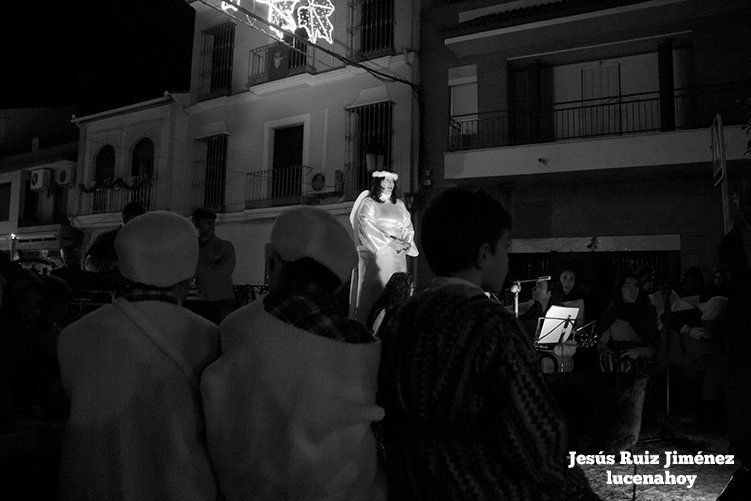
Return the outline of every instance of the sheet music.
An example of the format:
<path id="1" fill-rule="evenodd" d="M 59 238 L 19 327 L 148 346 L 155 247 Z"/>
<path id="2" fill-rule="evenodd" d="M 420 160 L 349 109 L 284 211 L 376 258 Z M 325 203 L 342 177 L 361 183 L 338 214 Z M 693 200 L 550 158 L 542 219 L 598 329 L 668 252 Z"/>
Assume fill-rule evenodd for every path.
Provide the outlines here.
<path id="1" fill-rule="evenodd" d="M 551 306 L 543 319 L 536 343 L 541 344 L 555 344 L 565 342 L 571 335 L 579 310 L 579 308 L 573 307 Z M 570 318 L 570 322 L 565 321 Z"/>

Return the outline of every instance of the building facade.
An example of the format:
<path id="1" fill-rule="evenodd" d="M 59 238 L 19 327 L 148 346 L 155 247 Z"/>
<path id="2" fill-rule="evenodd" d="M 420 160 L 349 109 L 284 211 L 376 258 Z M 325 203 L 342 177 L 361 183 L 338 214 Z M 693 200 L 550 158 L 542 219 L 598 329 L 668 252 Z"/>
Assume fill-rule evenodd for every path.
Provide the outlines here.
<path id="1" fill-rule="evenodd" d="M 217 235 L 234 243 L 238 259 L 233 279 L 236 284 L 263 284 L 265 280 L 265 249 L 275 217 L 286 207 L 302 204 L 315 204 L 337 215 L 348 228 L 352 202 L 368 184 L 367 170 L 379 166 L 397 171 L 402 193 L 416 190 L 418 156 L 417 67 L 419 8 L 418 3 L 377 0 L 296 2 L 188 0 L 196 11 L 190 89 L 187 94 L 176 94 L 76 119 L 80 131 L 79 178 L 74 225 L 85 233 L 87 244 L 103 231 L 120 224 L 120 211 L 127 202 L 138 199 L 149 209 L 170 209 L 186 216 L 200 206 L 217 211 Z"/>
<path id="2" fill-rule="evenodd" d="M 724 121 L 725 153 L 731 180 L 749 168 L 738 98 L 748 97 L 751 79 L 751 53 L 746 34 L 751 12 L 748 2 L 730 0 L 720 3 L 685 0 L 582 0 L 444 1 L 423 3 L 421 37 L 421 71 L 425 100 L 426 168 L 420 173 L 422 185 L 480 185 L 492 191 L 514 214 L 511 277 L 522 279 L 555 272 L 567 257 L 580 261 L 607 255 L 606 272 L 652 263 L 667 277 L 677 280 L 681 270 L 697 265 L 707 275 L 717 262 L 715 248 L 723 234 L 723 200 L 720 189 L 714 187 L 710 129 L 718 112 Z"/>
<path id="3" fill-rule="evenodd" d="M 191 87 L 188 106 L 187 154 L 193 161 L 191 198 L 173 209 L 185 213 L 196 207 L 209 207 L 219 212 L 217 235 L 233 242 L 239 257 L 234 277 L 236 283 L 263 284 L 265 247 L 275 217 L 288 205 L 315 204 L 335 214 L 349 228 L 348 216 L 353 201 L 368 182 L 366 157 L 379 158 L 383 166 L 398 172 L 402 192 L 414 191 L 417 171 L 418 140 L 417 99 L 413 88 L 419 76 L 417 62 L 419 9 L 416 1 L 377 0 L 298 2 L 235 1 L 231 3 L 204 0 L 189 2 L 196 10 Z M 285 26 L 285 31 L 276 33 L 266 20 Z M 315 9 L 316 22 L 306 23 L 311 11 Z M 294 4 L 294 10 L 280 4 Z"/>
<path id="4" fill-rule="evenodd" d="M 60 250 L 66 243 L 76 243 L 81 235 L 69 225 L 69 215 L 75 213 L 71 201 L 77 168 L 77 129 L 69 122 L 74 109 L 70 107 L 46 107 L 42 108 L 24 108 L 0 110 L 0 251 L 6 251 L 14 258 L 39 270 L 60 264 Z"/>
<path id="5" fill-rule="evenodd" d="M 139 201 L 148 209 L 175 210 L 185 212 L 189 206 L 187 194 L 193 188 L 188 173 L 193 162 L 186 156 L 186 138 L 188 117 L 183 108 L 187 103 L 187 94 L 165 94 L 163 97 L 74 119 L 79 131 L 78 182 L 71 203 L 76 209 L 70 223 L 83 233 L 83 249 L 87 248 L 100 233 L 121 224 L 121 211 L 128 202 Z"/>

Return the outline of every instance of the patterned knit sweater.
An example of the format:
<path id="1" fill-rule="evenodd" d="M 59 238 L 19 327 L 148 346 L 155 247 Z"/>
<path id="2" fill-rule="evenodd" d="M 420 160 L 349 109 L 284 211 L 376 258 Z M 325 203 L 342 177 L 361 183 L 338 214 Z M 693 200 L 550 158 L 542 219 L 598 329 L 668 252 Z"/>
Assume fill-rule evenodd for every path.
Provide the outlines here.
<path id="1" fill-rule="evenodd" d="M 383 330 L 383 347 L 379 377 L 379 404 L 385 408 L 384 439 L 390 495 L 399 499 L 489 499 L 595 499 L 580 469 L 567 469 L 565 424 L 545 384 L 532 347 L 519 331 L 515 319 L 483 295 L 474 293 L 467 287 L 449 285 L 426 290 L 414 296 L 389 318 Z"/>

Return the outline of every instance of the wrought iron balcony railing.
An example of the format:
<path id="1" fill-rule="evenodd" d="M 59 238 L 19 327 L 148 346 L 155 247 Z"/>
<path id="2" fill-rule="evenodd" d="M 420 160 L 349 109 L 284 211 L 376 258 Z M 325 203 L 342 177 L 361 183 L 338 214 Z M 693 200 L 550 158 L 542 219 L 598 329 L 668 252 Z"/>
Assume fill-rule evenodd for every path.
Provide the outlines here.
<path id="1" fill-rule="evenodd" d="M 315 48 L 293 40 L 290 45 L 280 42 L 253 49 L 249 51 L 248 79 L 247 83 L 248 87 L 270 81 L 284 78 L 302 73 L 315 73 Z"/>
<path id="2" fill-rule="evenodd" d="M 303 181 L 312 171 L 312 167 L 304 165 L 293 166 L 247 173 L 246 196 L 246 209 L 290 205 L 303 204 Z"/>
<path id="3" fill-rule="evenodd" d="M 449 119 L 448 151 L 538 143 L 566 139 L 582 138 L 664 130 L 703 128 L 710 126 L 716 113 L 722 113 L 724 124 L 737 125 L 743 121 L 738 101 L 751 86 L 747 82 L 707 87 L 676 89 L 667 110 L 661 109 L 661 100 L 659 91 L 585 100 L 557 103 L 537 107 L 495 111 L 453 116 Z"/>
<path id="4" fill-rule="evenodd" d="M 44 213 L 46 214 L 24 214 L 18 218 L 18 227 L 24 227 L 39 226 L 59 224 L 68 224 L 68 218 L 66 214 Z"/>
<path id="5" fill-rule="evenodd" d="M 81 193 L 80 200 L 80 214 L 93 214 L 100 213 L 121 212 L 125 205 L 132 201 L 140 201 L 147 209 L 153 206 L 153 196 L 156 179 L 154 176 L 135 176 L 91 182 L 80 186 Z"/>

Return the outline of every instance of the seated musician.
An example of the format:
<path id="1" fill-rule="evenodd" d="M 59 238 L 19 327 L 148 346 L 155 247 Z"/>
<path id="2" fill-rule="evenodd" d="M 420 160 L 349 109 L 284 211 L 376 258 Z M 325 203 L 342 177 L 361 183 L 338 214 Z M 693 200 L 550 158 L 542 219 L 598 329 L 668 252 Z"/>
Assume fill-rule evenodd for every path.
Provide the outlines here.
<path id="1" fill-rule="evenodd" d="M 601 370 L 605 372 L 624 372 L 644 376 L 648 375 L 655 352 L 655 347 L 659 339 L 655 309 L 642 292 L 638 279 L 632 274 L 624 274 L 616 283 L 613 300 L 601 319 L 597 330 L 599 334 L 598 349 Z"/>
<path id="2" fill-rule="evenodd" d="M 552 293 L 551 304 L 560 306 L 575 307 L 579 308 L 578 319 L 585 319 L 584 291 L 581 287 L 577 287 L 576 274 L 570 267 L 563 269 L 558 276 L 558 280 L 549 286 Z"/>
<path id="3" fill-rule="evenodd" d="M 535 285 L 532 296 L 532 301 L 527 310 L 518 316 L 521 324 L 524 328 L 526 336 L 534 343 L 538 324 L 539 317 L 544 317 L 551 304 L 551 299 L 552 295 L 548 281 L 538 281 Z"/>

